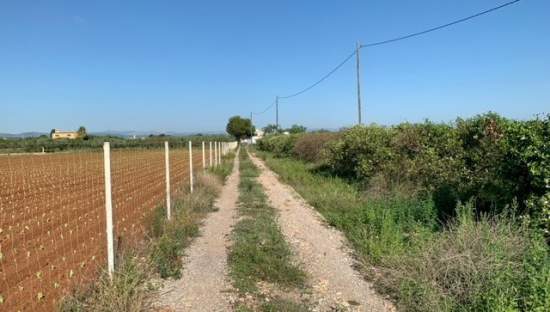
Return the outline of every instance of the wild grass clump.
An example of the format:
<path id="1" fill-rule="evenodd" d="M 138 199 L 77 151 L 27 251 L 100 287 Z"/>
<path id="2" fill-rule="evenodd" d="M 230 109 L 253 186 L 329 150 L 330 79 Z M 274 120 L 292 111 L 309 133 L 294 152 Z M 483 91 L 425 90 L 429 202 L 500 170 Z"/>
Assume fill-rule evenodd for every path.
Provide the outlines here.
<path id="1" fill-rule="evenodd" d="M 223 156 L 222 157 L 222 163 L 216 167 L 212 167 L 207 170 L 212 173 L 216 176 L 221 177 L 223 181 L 224 180 L 229 176 L 232 171 L 233 167 L 233 162 L 231 161 L 235 158 L 235 153 L 233 152 L 229 152 L 229 153 Z"/>
<path id="2" fill-rule="evenodd" d="M 155 287 L 148 282 L 153 273 L 152 267 L 148 260 L 135 254 L 126 254 L 118 259 L 119 263 L 111 279 L 107 272 L 103 272 L 96 282 L 87 289 L 82 289 L 78 290 L 66 298 L 60 306 L 59 311 L 64 312 L 135 312 L 148 311 L 149 307 L 148 302 L 150 297 L 154 292 Z"/>
<path id="3" fill-rule="evenodd" d="M 387 259 L 386 273 L 380 278 L 380 282 L 392 289 L 397 295 L 399 307 L 405 311 L 548 311 L 550 307 L 550 260 L 543 240 L 527 228 L 518 224 L 503 216 L 474 218 L 471 204 L 462 207 L 458 218 L 443 231 L 425 240 L 417 240 L 407 254 Z"/>

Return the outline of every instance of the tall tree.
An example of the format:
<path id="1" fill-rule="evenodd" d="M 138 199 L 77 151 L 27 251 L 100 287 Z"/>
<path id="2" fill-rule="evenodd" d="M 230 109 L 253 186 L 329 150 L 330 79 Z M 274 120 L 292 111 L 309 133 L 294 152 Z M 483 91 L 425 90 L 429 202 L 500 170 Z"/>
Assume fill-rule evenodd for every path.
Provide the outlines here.
<path id="1" fill-rule="evenodd" d="M 229 119 L 225 130 L 237 140 L 239 141 L 244 138 L 250 138 L 253 134 L 255 132 L 255 128 L 252 124 L 250 119 L 239 117 L 241 116 L 234 116 Z"/>
<path id="2" fill-rule="evenodd" d="M 78 130 L 77 131 L 79 138 L 86 139 L 88 138 L 87 131 L 85 127 L 84 126 L 80 126 Z"/>
<path id="3" fill-rule="evenodd" d="M 306 132 L 307 128 L 304 126 L 296 124 L 295 124 L 291 126 L 292 127 L 286 130 L 291 134 L 302 133 Z"/>
<path id="4" fill-rule="evenodd" d="M 274 124 L 268 124 L 267 126 L 263 128 L 263 130 L 266 135 L 269 134 L 274 134 L 282 132 L 282 129 L 276 125 Z"/>

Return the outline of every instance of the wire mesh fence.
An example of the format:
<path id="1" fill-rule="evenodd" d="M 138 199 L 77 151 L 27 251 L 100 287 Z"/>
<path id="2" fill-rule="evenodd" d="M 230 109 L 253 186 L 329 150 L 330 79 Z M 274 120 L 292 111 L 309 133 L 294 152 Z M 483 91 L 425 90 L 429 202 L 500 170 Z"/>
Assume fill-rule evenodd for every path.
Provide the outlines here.
<path id="1" fill-rule="evenodd" d="M 107 261 L 107 254 L 104 150 L 87 150 L 52 154 L 0 155 L 0 311 L 52 311 L 60 299 L 76 285 L 84 284 L 96 277 Z M 155 149 L 113 149 L 110 154 L 115 250 L 138 243 L 146 234 L 146 220 L 155 208 L 166 204 L 166 175 L 165 150 L 162 145 Z M 189 185 L 190 177 L 203 169 L 203 163 L 208 165 L 210 152 L 207 143 L 203 154 L 200 145 L 193 147 L 192 162 L 193 174 L 190 166 L 189 149 L 183 146 L 171 148 L 169 154 L 170 197 L 176 197 Z"/>

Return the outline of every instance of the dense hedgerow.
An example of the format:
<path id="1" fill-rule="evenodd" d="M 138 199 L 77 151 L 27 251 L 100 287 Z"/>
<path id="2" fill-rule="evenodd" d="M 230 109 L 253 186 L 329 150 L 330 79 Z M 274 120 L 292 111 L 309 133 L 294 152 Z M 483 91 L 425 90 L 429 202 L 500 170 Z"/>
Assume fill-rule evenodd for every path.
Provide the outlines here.
<path id="1" fill-rule="evenodd" d="M 524 121 L 506 119 L 495 114 L 489 113 L 468 119 L 459 119 L 451 124 L 438 124 L 427 121 L 422 123 L 404 123 L 390 127 L 374 125 L 354 127 L 343 131 L 334 138 L 323 143 L 323 151 L 315 153 L 317 160 L 325 164 L 333 174 L 370 185 L 383 191 L 406 187 L 416 193 L 431 197 L 434 201 L 439 219 L 444 222 L 454 215 L 457 203 L 474 200 L 477 213 L 499 213 L 513 208 L 515 214 L 528 216 L 548 234 L 550 227 L 550 116 Z M 260 141 L 259 149 L 273 152 L 279 156 L 297 156 L 300 149 L 298 142 L 310 140 L 312 133 L 296 136 L 273 136 Z M 308 156 L 301 159 L 309 160 L 313 159 Z"/>
<path id="2" fill-rule="evenodd" d="M 328 143 L 337 139 L 339 135 L 338 133 L 328 132 L 318 132 L 316 133 L 310 133 L 306 135 L 301 135 L 297 138 L 292 150 L 293 155 L 302 160 L 317 163 L 322 161 L 324 156 L 324 150 Z"/>
<path id="3" fill-rule="evenodd" d="M 293 149 L 297 139 L 301 135 L 297 134 L 291 134 L 289 135 L 271 135 L 266 138 L 259 141 L 257 146 L 262 150 L 270 151 L 278 156 L 283 157 L 288 157 L 293 156 Z"/>
<path id="4" fill-rule="evenodd" d="M 319 173 L 313 164 L 286 158 L 278 158 L 266 153 L 261 153 L 269 167 L 275 171 L 282 180 L 290 184 L 334 226 L 344 233 L 364 264 L 363 269 L 370 277 L 379 291 L 392 297 L 399 311 L 548 311 L 550 307 L 550 256 L 547 245 L 540 231 L 536 231 L 526 222 L 506 213 L 492 216 L 473 213 L 473 201 L 458 206 L 457 217 L 443 226 L 437 221 L 433 200 L 419 196 L 407 196 L 394 192 L 382 195 L 361 191 L 361 185 L 349 183 L 346 179 Z"/>

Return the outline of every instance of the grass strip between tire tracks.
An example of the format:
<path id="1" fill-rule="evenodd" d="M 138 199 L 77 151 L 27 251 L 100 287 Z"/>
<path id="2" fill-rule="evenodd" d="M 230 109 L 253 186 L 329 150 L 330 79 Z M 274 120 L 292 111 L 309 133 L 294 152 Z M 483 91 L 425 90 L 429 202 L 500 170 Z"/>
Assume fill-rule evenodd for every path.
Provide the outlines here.
<path id="1" fill-rule="evenodd" d="M 239 212 L 240 220 L 236 225 L 232 233 L 234 242 L 229 255 L 229 263 L 234 285 L 239 291 L 242 298 L 248 298 L 237 303 L 236 311 L 260 311 L 306 311 L 307 309 L 303 304 L 281 296 L 267 293 L 258 288 L 259 283 L 266 283 L 284 291 L 300 290 L 304 287 L 306 275 L 293 260 L 293 255 L 289 246 L 279 228 L 275 210 L 268 205 L 266 196 L 261 186 L 256 180 L 259 174 L 258 170 L 250 160 L 247 151 L 242 150 L 240 157 Z"/>

